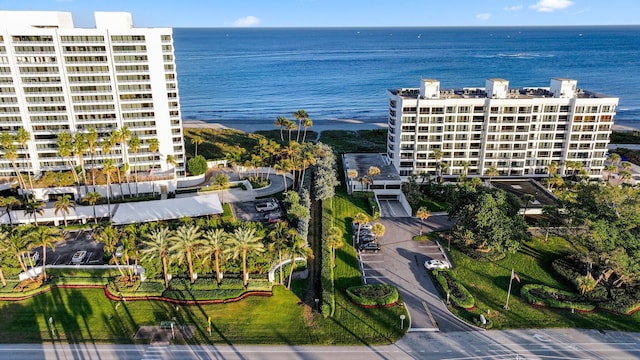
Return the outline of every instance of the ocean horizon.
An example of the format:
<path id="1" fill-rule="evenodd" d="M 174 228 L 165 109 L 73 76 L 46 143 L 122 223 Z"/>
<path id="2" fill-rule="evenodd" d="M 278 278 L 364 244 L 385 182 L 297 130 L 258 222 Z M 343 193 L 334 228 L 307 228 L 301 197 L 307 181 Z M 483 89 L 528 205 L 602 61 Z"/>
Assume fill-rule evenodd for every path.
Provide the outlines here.
<path id="1" fill-rule="evenodd" d="M 347 27 L 325 28 L 174 28 L 174 42 L 183 119 L 217 123 L 232 127 L 255 127 L 268 128 L 278 116 L 289 116 L 298 109 L 305 109 L 317 125 L 339 128 L 348 124 L 385 124 L 387 119 L 387 89 L 418 87 L 421 78 L 434 78 L 440 80 L 442 88 L 484 87 L 484 79 L 496 77 L 510 80 L 510 87 L 535 86 L 548 87 L 552 77 L 566 77 L 578 80 L 578 87 L 620 98 L 615 121 L 618 125 L 640 128 L 640 47 L 630 45 L 640 43 L 640 25 L 615 26 L 439 27 Z"/>

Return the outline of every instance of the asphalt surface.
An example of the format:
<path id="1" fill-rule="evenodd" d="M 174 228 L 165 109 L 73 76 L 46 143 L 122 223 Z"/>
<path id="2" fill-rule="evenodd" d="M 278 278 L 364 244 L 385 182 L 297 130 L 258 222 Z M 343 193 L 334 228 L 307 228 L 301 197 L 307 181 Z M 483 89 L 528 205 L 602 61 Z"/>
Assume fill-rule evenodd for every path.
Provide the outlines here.
<path id="1" fill-rule="evenodd" d="M 58 344 L 0 344 L 0 359 L 7 360 L 73 359 L 128 360 L 192 359 L 285 360 L 326 360 L 347 359 L 354 360 L 385 359 L 516 359 L 636 359 L 640 357 L 640 333 L 608 332 L 593 330 L 561 329 L 541 329 L 535 330 L 492 331 L 437 333 L 410 333 L 395 344 L 379 346 L 298 346 L 278 345 L 248 346 L 220 345 L 202 346 L 154 344 L 148 345 Z"/>

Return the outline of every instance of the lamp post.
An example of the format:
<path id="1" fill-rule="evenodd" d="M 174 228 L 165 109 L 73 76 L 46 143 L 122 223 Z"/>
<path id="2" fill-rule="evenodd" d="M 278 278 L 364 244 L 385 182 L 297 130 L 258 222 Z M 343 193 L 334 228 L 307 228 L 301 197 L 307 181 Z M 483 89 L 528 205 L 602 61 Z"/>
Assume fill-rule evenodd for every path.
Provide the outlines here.
<path id="1" fill-rule="evenodd" d="M 401 329 L 405 328 L 404 327 L 404 322 L 405 316 L 403 313 L 401 316 L 400 314 L 401 325 Z"/>
<path id="2" fill-rule="evenodd" d="M 319 312 L 319 299 L 317 298 L 314 299 L 316 306 L 316 311 Z"/>

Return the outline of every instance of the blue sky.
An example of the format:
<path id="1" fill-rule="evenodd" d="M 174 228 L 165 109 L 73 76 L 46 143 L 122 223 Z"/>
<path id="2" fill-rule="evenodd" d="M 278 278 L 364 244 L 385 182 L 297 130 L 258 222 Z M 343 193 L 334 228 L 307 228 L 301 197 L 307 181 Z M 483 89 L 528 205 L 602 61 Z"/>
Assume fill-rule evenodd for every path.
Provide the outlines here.
<path id="1" fill-rule="evenodd" d="M 132 13 L 135 26 L 140 27 L 293 27 L 378 26 L 473 26 L 542 25 L 639 25 L 640 1 L 635 0 L 392 0 L 0 0 L 0 10 L 55 10 L 72 12 L 77 27 L 94 27 L 93 11 L 124 11 Z"/>

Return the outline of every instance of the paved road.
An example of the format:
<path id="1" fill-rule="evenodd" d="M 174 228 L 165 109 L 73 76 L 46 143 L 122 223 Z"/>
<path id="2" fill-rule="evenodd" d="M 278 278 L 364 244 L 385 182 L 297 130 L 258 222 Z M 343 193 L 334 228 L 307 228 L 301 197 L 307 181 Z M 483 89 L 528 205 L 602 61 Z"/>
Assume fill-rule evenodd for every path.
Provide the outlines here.
<path id="1" fill-rule="evenodd" d="M 410 332 L 421 331 L 469 331 L 475 329 L 460 320 L 448 312 L 423 264 L 429 258 L 443 258 L 440 250 L 432 242 L 426 243 L 413 241 L 412 237 L 420 233 L 420 219 L 408 217 L 401 218 L 381 218 L 380 222 L 385 226 L 385 234 L 379 241 L 382 246 L 382 252 L 375 254 L 360 254 L 364 271 L 364 280 L 368 283 L 387 283 L 395 285 L 399 290 L 407 307 L 410 317 Z M 423 232 L 438 230 L 452 226 L 446 215 L 429 217 L 423 228 Z"/>
<path id="2" fill-rule="evenodd" d="M 6 360 L 75 359 L 125 360 L 136 359 L 152 360 L 169 359 L 226 359 L 251 360 L 255 359 L 278 360 L 300 360 L 304 359 L 323 360 L 349 359 L 354 360 L 385 359 L 559 359 L 632 359 L 640 357 L 640 333 L 602 332 L 593 330 L 555 329 L 496 331 L 437 333 L 409 333 L 396 344 L 381 346 L 288 346 L 284 345 L 264 346 L 247 346 L 215 345 L 209 346 L 143 345 L 48 344 L 44 345 L 4 344 L 0 345 L 0 359 Z"/>

